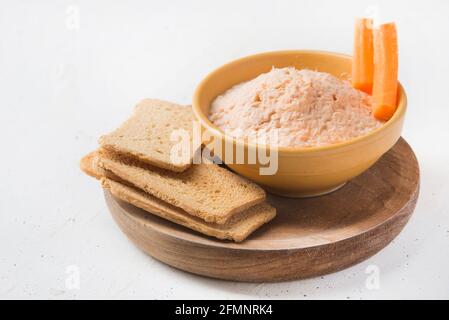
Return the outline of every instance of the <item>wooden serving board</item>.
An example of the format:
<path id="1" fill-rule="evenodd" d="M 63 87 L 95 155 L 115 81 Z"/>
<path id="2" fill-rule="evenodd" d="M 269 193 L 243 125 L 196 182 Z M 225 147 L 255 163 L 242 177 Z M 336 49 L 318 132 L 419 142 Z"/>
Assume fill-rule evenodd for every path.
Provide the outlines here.
<path id="1" fill-rule="evenodd" d="M 106 201 L 115 220 L 126 235 L 141 249 L 155 258 L 173 267 L 197 274 L 215 278 L 240 281 L 261 282 L 278 281 L 311 277 L 337 271 L 360 262 L 375 254 L 393 240 L 403 228 L 409 219 L 415 207 L 419 189 L 419 169 L 417 160 L 411 147 L 401 138 L 396 145 L 365 173 L 349 182 L 342 188 L 330 194 L 314 198 L 294 199 L 270 195 L 268 201 L 278 209 L 278 217 L 258 230 L 241 244 L 217 240 L 200 234 L 157 217 L 113 197 L 109 192 L 105 191 Z"/>

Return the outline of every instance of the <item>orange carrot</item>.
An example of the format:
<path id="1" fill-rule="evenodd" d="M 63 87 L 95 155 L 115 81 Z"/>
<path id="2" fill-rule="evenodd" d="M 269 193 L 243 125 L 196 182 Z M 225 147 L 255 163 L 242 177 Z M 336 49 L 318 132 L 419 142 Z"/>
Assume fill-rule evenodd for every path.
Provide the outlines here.
<path id="1" fill-rule="evenodd" d="M 373 45 L 373 19 L 361 18 L 363 19 L 356 19 L 355 27 L 352 68 L 352 86 L 357 89 L 365 92 L 371 95 L 373 83 L 374 64 L 373 59 L 374 54 Z"/>
<path id="2" fill-rule="evenodd" d="M 373 99 L 373 114 L 377 119 L 386 121 L 390 119 L 396 110 L 397 104 L 398 70 L 398 54 L 397 33 L 395 23 L 382 24 L 378 29 L 374 31 L 374 62 L 375 66 L 372 97 Z"/>

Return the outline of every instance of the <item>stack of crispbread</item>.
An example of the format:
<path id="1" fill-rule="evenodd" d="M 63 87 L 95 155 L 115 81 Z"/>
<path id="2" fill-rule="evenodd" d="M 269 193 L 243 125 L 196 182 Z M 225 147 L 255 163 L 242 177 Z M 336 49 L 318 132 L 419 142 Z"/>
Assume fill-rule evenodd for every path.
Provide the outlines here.
<path id="1" fill-rule="evenodd" d="M 192 157 L 184 163 L 171 161 L 170 153 L 174 143 L 171 138 L 172 130 L 181 129 L 187 131 L 192 136 L 194 118 L 190 107 L 182 106 L 160 100 L 146 99 L 136 106 L 133 116 L 111 133 L 100 138 L 100 148 L 84 157 L 80 164 L 82 170 L 89 175 L 101 180 L 102 186 L 107 189 L 116 197 L 158 216 L 207 235 L 239 242 L 247 238 L 254 230 L 275 217 L 277 211 L 265 201 L 266 195 L 263 189 L 226 169 L 211 163 L 192 164 Z"/>

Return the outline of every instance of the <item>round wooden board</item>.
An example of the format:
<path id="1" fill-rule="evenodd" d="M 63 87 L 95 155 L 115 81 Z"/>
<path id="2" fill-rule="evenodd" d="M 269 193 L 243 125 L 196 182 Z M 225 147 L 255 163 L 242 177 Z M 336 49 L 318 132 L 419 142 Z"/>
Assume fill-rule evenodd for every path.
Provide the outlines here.
<path id="1" fill-rule="evenodd" d="M 408 144 L 401 138 L 396 145 L 365 173 L 349 182 L 342 188 L 330 194 L 314 198 L 294 199 L 270 195 L 268 201 L 277 208 L 278 215 L 275 219 L 252 234 L 247 240 L 240 244 L 217 240 L 200 234 L 157 217 L 113 197 L 109 192 L 105 191 L 106 201 L 115 220 L 126 235 L 141 249 L 155 258 L 171 266 L 193 273 L 216 278 L 240 281 L 261 282 L 279 281 L 311 277 L 337 271 L 360 262 L 375 254 L 393 240 L 403 228 L 409 219 L 415 207 L 419 189 L 419 169 L 416 157 Z"/>

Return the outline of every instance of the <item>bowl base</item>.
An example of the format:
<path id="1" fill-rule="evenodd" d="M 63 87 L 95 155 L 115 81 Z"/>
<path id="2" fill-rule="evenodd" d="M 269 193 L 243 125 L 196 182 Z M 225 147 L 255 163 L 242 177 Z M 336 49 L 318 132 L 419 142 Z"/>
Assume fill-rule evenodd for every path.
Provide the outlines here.
<path id="1" fill-rule="evenodd" d="M 309 193 L 303 192 L 291 192 L 283 190 L 275 189 L 268 187 L 263 186 L 265 187 L 263 188 L 268 192 L 279 196 L 291 198 L 307 198 L 316 197 L 328 194 L 340 189 L 341 188 L 347 183 L 345 182 L 341 184 L 330 188 L 321 190 L 316 192 Z"/>

